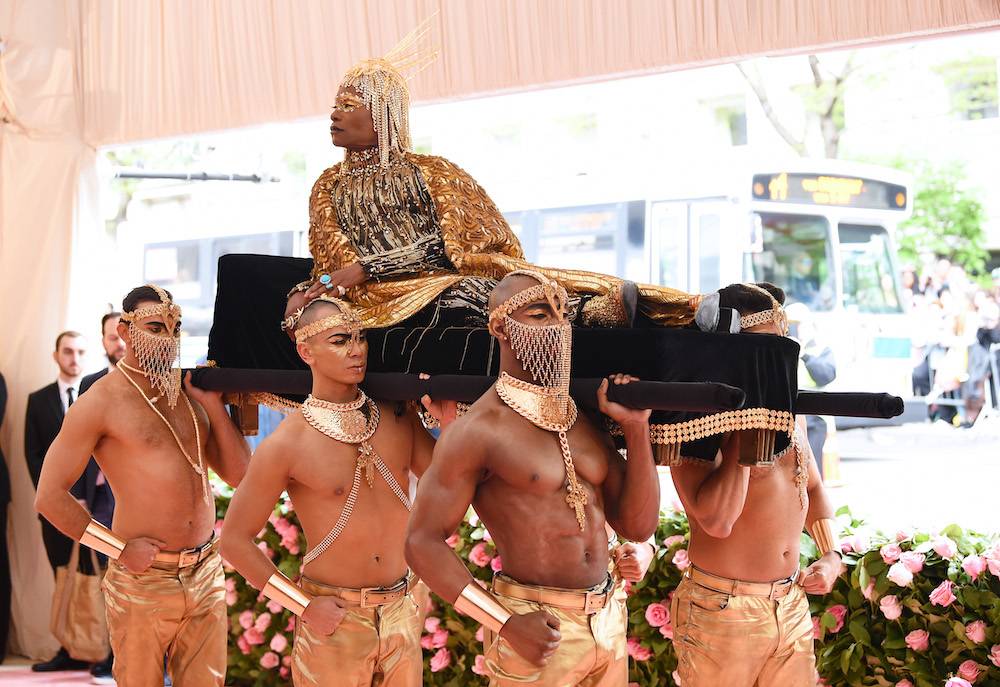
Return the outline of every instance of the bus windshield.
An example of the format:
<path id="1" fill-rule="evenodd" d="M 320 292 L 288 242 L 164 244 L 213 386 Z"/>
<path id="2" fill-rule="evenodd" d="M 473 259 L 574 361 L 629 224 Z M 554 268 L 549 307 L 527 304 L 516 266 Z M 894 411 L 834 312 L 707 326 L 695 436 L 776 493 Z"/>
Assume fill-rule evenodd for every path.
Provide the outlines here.
<path id="1" fill-rule="evenodd" d="M 833 261 L 828 222 L 824 217 L 775 213 L 759 213 L 761 236 L 760 245 L 748 254 L 750 275 L 753 280 L 771 282 L 785 290 L 787 303 L 802 302 L 813 311 L 830 311 L 835 305 L 835 288 L 831 266 Z"/>
<path id="2" fill-rule="evenodd" d="M 866 313 L 897 313 L 902 312 L 890 256 L 890 246 L 888 233 L 884 227 L 864 225 L 840 224 L 838 231 L 842 268 L 844 307 Z"/>

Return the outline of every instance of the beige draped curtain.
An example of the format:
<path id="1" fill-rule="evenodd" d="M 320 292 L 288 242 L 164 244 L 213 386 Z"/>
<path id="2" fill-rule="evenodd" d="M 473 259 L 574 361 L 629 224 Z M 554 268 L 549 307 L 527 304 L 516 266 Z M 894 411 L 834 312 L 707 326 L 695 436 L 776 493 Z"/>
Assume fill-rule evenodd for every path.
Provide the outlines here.
<path id="1" fill-rule="evenodd" d="M 84 294 L 99 281 L 99 271 L 79 257 L 100 235 L 94 148 L 99 146 L 320 115 L 328 111 L 342 73 L 357 59 L 382 54 L 423 19 L 432 18 L 432 41 L 440 50 L 439 60 L 412 80 L 414 98 L 424 101 L 463 97 L 725 61 L 748 56 L 804 51 L 1000 26 L 999 0 L 332 0 L 0 0 L 0 142 L 0 369 L 7 379 L 10 397 L 0 436 L 13 484 L 9 539 L 14 587 L 14 648 L 31 657 L 47 657 L 55 646 L 47 628 L 52 579 L 42 548 L 22 449 L 26 394 L 55 376 L 50 354 L 52 335 L 70 325 L 91 332 L 101 312 Z"/>

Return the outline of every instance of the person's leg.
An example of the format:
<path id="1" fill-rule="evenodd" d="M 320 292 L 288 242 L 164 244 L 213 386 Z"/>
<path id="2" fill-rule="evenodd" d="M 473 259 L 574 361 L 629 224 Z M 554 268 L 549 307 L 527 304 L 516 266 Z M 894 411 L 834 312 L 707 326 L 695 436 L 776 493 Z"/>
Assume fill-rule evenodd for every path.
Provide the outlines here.
<path id="1" fill-rule="evenodd" d="M 627 616 L 626 599 L 623 587 L 619 588 L 603 610 L 590 616 L 590 626 L 597 648 L 597 662 L 594 669 L 578 684 L 582 687 L 625 687 L 628 683 L 627 624 Z"/>
<path id="2" fill-rule="evenodd" d="M 186 607 L 175 637 L 167 652 L 167 670 L 175 687 L 207 687 L 211 685 L 221 687 L 225 681 L 227 654 L 228 609 L 225 600 L 225 583 L 221 555 L 214 553 L 200 563 L 177 571 L 184 591 Z"/>
<path id="3" fill-rule="evenodd" d="M 422 684 L 423 666 L 420 642 L 423 620 L 419 603 L 411 593 L 398 600 L 377 609 L 378 636 L 379 641 L 377 673 L 381 674 L 382 680 L 381 684 L 387 687 L 418 687 Z"/>
<path id="4" fill-rule="evenodd" d="M 351 608 L 333 634 L 328 636 L 317 633 L 306 623 L 299 619 L 296 624 L 291 667 L 293 684 L 297 687 L 324 687 L 335 684 L 345 687 L 370 687 L 373 682 L 379 650 L 379 640 L 375 625 L 375 610 L 370 608 Z"/>
<path id="5" fill-rule="evenodd" d="M 779 685 L 783 687 L 816 687 L 817 677 L 813 647 L 813 628 L 807 598 L 800 586 L 794 585 L 788 595 L 778 602 L 776 611 L 779 635 L 778 647 L 774 653 L 763 665 L 757 683 L 760 687 Z"/>
<path id="6" fill-rule="evenodd" d="M 113 676 L 119 687 L 149 687 L 162 684 L 164 654 L 175 636 L 184 612 L 184 594 L 175 572 L 153 568 L 140 575 L 135 575 L 116 563 L 111 563 L 102 583 L 112 651 L 114 655 Z"/>
<path id="7" fill-rule="evenodd" d="M 762 597 L 735 596 L 710 590 L 685 579 L 677 588 L 672 603 L 672 616 L 674 631 L 674 645 L 678 658 L 678 671 L 682 685 L 698 686 L 753 687 L 764 662 L 774 652 L 778 639 L 778 632 L 773 609 L 774 602 Z"/>
<path id="8" fill-rule="evenodd" d="M 0 664 L 5 659 L 10 623 L 11 593 L 11 585 L 9 559 L 7 544 L 7 511 L 9 507 L 5 504 L 0 507 L 0 557 Z M 6 469 L 3 465 L 0 469 Z M 0 460 L 4 460 L 1 455 Z"/>

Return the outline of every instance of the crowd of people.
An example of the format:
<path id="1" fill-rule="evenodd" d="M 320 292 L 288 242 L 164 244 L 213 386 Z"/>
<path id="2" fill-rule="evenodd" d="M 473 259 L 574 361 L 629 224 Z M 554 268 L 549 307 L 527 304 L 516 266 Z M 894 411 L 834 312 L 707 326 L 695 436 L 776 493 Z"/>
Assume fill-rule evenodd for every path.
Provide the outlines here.
<path id="1" fill-rule="evenodd" d="M 973 424 L 987 403 L 997 406 L 996 365 L 998 351 L 990 348 L 1000 343 L 1000 269 L 992 271 L 988 286 L 972 278 L 963 267 L 943 258 L 926 264 L 918 269 L 911 267 L 904 269 L 902 279 L 904 305 L 912 320 L 916 361 L 913 373 L 914 395 L 929 397 L 931 417 L 965 425 Z"/>

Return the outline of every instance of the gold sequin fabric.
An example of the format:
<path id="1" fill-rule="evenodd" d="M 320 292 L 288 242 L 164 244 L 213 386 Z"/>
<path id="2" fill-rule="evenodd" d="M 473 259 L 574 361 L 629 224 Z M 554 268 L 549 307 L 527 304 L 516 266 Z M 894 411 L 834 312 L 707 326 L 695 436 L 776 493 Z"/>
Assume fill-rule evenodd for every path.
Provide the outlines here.
<path id="1" fill-rule="evenodd" d="M 460 167 L 441 157 L 404 152 L 399 154 L 400 161 L 413 165 L 426 190 L 433 211 L 433 226 L 443 241 L 445 255 L 450 266 L 423 264 L 417 272 L 391 274 L 350 289 L 347 297 L 355 306 L 366 327 L 386 327 L 400 323 L 433 302 L 446 290 L 469 277 L 500 279 L 513 270 L 534 270 L 558 282 L 573 295 L 600 295 L 612 292 L 621 280 L 610 276 L 589 272 L 536 267 L 525 261 L 520 244 L 494 203 L 478 183 Z M 337 199 L 340 193 L 358 192 L 352 183 L 345 183 L 345 162 L 327 169 L 316 181 L 310 199 L 310 251 L 315 261 L 313 279 L 364 259 L 370 262 L 392 258 L 371 245 L 357 245 L 364 232 L 356 226 L 346 230 L 341 224 L 341 214 L 348 221 L 343 208 L 355 208 L 359 198 L 350 201 Z M 640 309 L 648 318 L 663 326 L 682 326 L 692 322 L 694 312 L 689 295 L 666 287 L 640 285 Z M 410 245 L 407 232 L 429 230 L 429 225 L 415 221 L 393 239 L 398 246 Z M 377 212 L 366 212 L 366 217 L 378 217 Z M 422 193 L 411 189 L 414 199 Z"/>

